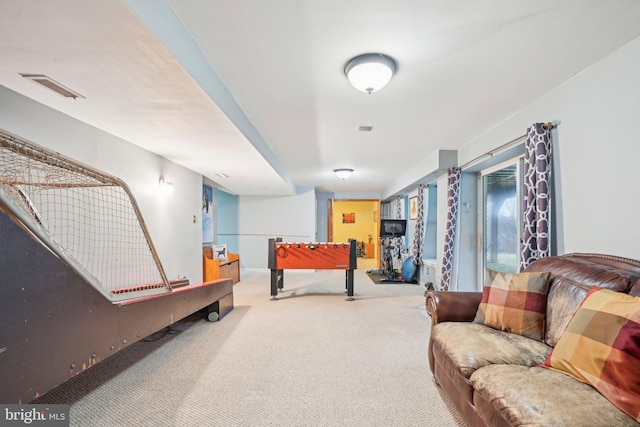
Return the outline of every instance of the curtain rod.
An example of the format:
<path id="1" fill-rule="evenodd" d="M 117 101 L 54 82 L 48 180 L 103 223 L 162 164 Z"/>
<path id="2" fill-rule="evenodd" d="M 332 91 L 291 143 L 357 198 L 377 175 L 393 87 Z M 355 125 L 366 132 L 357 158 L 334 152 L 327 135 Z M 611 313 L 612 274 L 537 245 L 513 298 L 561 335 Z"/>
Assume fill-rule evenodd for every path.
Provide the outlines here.
<path id="1" fill-rule="evenodd" d="M 507 142 L 496 148 L 475 158 L 470 161 L 459 167 L 460 170 L 466 169 L 468 167 L 472 164 L 485 157 L 493 157 L 494 154 L 507 148 L 511 145 L 525 138 L 526 138 L 527 134 L 524 134 Z M 554 123 L 548 122 L 543 125 L 543 129 L 550 129 L 554 127 Z"/>

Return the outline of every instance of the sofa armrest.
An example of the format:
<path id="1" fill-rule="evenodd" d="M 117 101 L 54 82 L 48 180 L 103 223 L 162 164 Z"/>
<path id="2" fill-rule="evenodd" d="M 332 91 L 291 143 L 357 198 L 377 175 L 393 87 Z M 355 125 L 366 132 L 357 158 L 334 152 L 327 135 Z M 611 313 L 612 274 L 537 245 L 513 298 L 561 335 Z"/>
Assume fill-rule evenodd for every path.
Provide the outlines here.
<path id="1" fill-rule="evenodd" d="M 426 309 L 432 320 L 432 327 L 441 322 L 456 321 L 464 321 L 469 322 L 474 320 L 479 305 L 482 297 L 482 292 L 457 292 L 435 291 L 429 291 L 426 295 Z"/>
<path id="2" fill-rule="evenodd" d="M 427 312 L 431 317 L 431 325 L 432 329 L 436 324 L 443 322 L 470 322 L 474 320 L 479 305 L 482 297 L 482 292 L 458 292 L 436 291 L 429 291 L 426 295 L 426 308 Z M 428 347 L 428 358 L 431 371 L 435 374 L 435 362 L 433 350 L 433 341 L 430 335 Z"/>

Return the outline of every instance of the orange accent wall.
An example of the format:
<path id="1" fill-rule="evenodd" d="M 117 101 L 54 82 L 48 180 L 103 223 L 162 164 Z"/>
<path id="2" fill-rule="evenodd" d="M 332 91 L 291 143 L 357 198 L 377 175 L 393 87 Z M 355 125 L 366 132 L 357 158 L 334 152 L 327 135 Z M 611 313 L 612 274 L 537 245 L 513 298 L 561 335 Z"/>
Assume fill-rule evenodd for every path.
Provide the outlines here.
<path id="1" fill-rule="evenodd" d="M 378 200 L 344 200 L 346 201 L 335 200 L 333 203 L 333 242 L 347 242 L 350 237 L 360 242 L 369 243 L 369 236 L 371 236 L 374 249 L 374 258 L 378 257 L 379 249 L 379 243 L 378 232 L 380 216 L 379 209 L 380 204 Z M 343 213 L 351 214 L 355 214 L 355 222 L 351 223 L 343 223 Z"/>

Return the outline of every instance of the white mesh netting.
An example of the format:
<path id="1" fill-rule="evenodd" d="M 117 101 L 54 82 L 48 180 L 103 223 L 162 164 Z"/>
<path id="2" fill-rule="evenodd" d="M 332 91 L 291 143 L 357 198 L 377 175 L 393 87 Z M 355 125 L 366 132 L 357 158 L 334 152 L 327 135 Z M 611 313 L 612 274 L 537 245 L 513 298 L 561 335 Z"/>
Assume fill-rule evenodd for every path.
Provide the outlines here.
<path id="1" fill-rule="evenodd" d="M 0 202 L 56 254 L 62 258 L 111 300 L 120 300 L 135 296 L 136 292 L 154 292 L 171 290 L 156 254 L 134 198 L 124 183 L 118 179 L 36 146 L 0 132 Z"/>

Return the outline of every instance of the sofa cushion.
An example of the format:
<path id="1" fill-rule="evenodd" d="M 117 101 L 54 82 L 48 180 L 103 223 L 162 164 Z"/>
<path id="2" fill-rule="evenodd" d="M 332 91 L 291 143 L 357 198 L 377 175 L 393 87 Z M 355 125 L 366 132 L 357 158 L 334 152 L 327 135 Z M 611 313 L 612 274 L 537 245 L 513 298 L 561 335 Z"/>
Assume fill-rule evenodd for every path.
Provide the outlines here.
<path id="1" fill-rule="evenodd" d="M 638 280 L 638 269 L 634 260 L 627 260 L 623 263 L 610 260 L 615 257 L 594 255 L 582 257 L 579 253 L 565 256 L 541 258 L 528 266 L 525 272 L 552 272 L 552 278 L 563 277 L 572 280 L 575 285 L 583 287 L 587 290 L 592 286 L 597 286 L 621 292 L 627 292 L 633 281 Z"/>
<path id="2" fill-rule="evenodd" d="M 596 287 L 592 287 L 559 340 L 556 346 L 543 365 L 567 374 L 594 387 L 615 405 L 640 422 L 640 382 L 637 377 L 640 370 L 640 298 Z"/>
<path id="3" fill-rule="evenodd" d="M 550 272 L 537 272 L 514 274 L 499 272 L 487 269 L 485 277 L 485 284 L 483 288 L 483 295 L 474 322 L 489 326 L 496 329 L 521 335 L 535 340 L 542 341 L 544 334 L 547 294 Z"/>
<path id="4" fill-rule="evenodd" d="M 569 279 L 558 277 L 553 280 L 548 293 L 546 321 L 545 343 L 554 348 L 560 337 L 565 330 L 572 317 L 586 296 L 588 289 L 577 285 Z"/>
<path id="5" fill-rule="evenodd" d="M 491 412 L 482 410 L 486 401 L 513 426 L 551 426 L 555 427 L 585 425 L 592 427 L 629 426 L 638 427 L 638 423 L 618 409 L 593 388 L 566 375 L 555 371 L 538 367 L 529 367 L 513 365 L 492 365 L 481 368 L 474 372 L 470 379 L 475 389 L 474 402 L 481 418 L 488 424 L 492 416 Z"/>
<path id="6" fill-rule="evenodd" d="M 640 296 L 640 279 L 636 281 L 635 281 L 630 290 L 629 289 L 629 294 L 632 295 L 636 296 Z"/>
<path id="7" fill-rule="evenodd" d="M 640 295 L 640 285 L 634 289 L 634 283 L 640 283 L 638 261 L 619 258 L 606 255 L 588 254 L 573 254 L 564 256 L 553 256 L 539 259 L 526 268 L 525 272 L 552 272 L 551 276 L 547 301 L 546 330 L 545 342 L 553 348 L 592 285 L 621 292 Z"/>
<path id="8" fill-rule="evenodd" d="M 475 370 L 487 365 L 499 363 L 504 364 L 515 364 L 529 366 L 537 365 L 544 362 L 551 349 L 545 344 L 519 335 L 501 331 L 477 323 L 467 322 L 444 322 L 436 325 L 432 328 L 431 337 L 434 345 L 440 347 L 444 353 L 448 355 L 452 362 L 464 377 L 468 378 Z"/>

